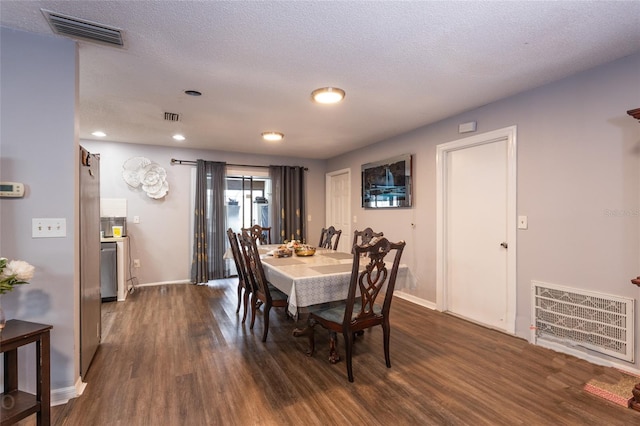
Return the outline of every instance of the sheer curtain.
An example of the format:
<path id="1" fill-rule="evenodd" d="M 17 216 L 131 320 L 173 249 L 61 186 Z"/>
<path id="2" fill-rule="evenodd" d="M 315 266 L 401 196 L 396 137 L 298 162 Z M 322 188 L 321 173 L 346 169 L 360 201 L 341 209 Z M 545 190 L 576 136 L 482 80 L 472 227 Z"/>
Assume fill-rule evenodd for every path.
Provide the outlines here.
<path id="1" fill-rule="evenodd" d="M 278 166 L 269 166 L 269 172 L 272 183 L 272 202 L 273 206 L 272 219 L 272 242 L 277 244 L 282 243 L 286 240 L 304 240 L 306 236 L 305 222 L 304 173 L 304 167 Z"/>
<path id="2" fill-rule="evenodd" d="M 193 258 L 191 272 L 191 282 L 195 284 L 206 283 L 210 280 L 225 277 L 225 264 L 223 257 L 226 247 L 225 243 L 226 233 L 226 218 L 224 206 L 224 194 L 226 182 L 226 163 L 206 161 L 198 159 L 197 164 L 194 229 L 194 241 Z"/>

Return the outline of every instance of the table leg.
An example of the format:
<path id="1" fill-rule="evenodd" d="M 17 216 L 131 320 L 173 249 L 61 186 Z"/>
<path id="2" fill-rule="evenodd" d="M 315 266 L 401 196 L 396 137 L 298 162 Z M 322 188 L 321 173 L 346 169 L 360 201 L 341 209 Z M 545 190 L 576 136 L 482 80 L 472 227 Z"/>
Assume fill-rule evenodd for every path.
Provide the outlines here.
<path id="1" fill-rule="evenodd" d="M 37 369 L 36 378 L 37 376 L 36 393 L 37 399 L 41 404 L 41 408 L 37 415 L 37 426 L 50 425 L 50 350 L 50 334 L 48 330 L 47 332 L 41 334 L 40 340 L 36 341 L 36 360 L 39 364 Z"/>
<path id="2" fill-rule="evenodd" d="M 309 319 L 306 326 L 301 329 L 296 327 L 293 331 L 293 337 L 299 337 L 308 336 L 309 346 L 305 354 L 308 356 L 312 356 L 315 350 L 314 331 L 314 327 L 316 323 L 313 319 Z"/>
<path id="3" fill-rule="evenodd" d="M 4 353 L 4 392 L 7 393 L 18 389 L 18 373 L 17 368 L 18 362 L 17 349 L 13 349 Z"/>

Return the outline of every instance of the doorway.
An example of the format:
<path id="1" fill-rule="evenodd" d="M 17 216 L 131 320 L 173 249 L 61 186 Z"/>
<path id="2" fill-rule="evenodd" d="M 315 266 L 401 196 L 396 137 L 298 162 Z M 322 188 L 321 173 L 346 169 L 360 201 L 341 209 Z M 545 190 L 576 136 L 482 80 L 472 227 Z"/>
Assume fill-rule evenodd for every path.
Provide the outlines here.
<path id="1" fill-rule="evenodd" d="M 351 236 L 350 205 L 351 196 L 350 175 L 350 169 L 344 169 L 332 172 L 326 174 L 326 217 L 325 228 L 332 225 L 337 229 L 342 231 L 337 250 L 344 252 L 351 252 L 352 234 Z"/>
<path id="2" fill-rule="evenodd" d="M 515 334 L 516 285 L 516 126 L 506 128 L 439 145 L 437 151 L 437 303 L 438 309 L 489 327 Z"/>
<path id="3" fill-rule="evenodd" d="M 244 228 L 249 228 L 254 225 L 258 225 L 262 227 L 269 227 L 271 222 L 271 181 L 268 176 L 242 175 L 226 176 L 225 202 L 227 209 L 226 216 L 227 228 L 232 228 L 235 232 L 239 232 Z"/>

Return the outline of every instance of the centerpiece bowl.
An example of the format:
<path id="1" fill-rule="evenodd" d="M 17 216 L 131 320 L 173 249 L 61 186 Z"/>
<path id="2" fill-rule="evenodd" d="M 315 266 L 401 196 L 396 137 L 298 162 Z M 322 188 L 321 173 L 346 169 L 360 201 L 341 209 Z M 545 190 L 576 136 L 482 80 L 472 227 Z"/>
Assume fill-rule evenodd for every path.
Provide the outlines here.
<path id="1" fill-rule="evenodd" d="M 316 247 L 306 246 L 295 247 L 295 254 L 298 256 L 313 256 L 316 251 Z"/>

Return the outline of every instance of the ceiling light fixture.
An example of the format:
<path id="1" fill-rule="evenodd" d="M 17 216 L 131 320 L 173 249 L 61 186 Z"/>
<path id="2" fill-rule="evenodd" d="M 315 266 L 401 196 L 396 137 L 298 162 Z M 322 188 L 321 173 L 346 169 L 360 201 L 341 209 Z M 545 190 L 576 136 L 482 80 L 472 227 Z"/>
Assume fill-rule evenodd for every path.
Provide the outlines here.
<path id="1" fill-rule="evenodd" d="M 311 94 L 313 100 L 318 103 L 325 104 L 332 104 L 341 102 L 345 96 L 345 91 L 339 88 L 331 87 L 325 87 L 314 90 Z"/>
<path id="2" fill-rule="evenodd" d="M 278 132 L 268 131 L 270 132 L 265 132 L 261 133 L 262 138 L 267 141 L 279 141 L 283 139 L 285 134 Z"/>
<path id="3" fill-rule="evenodd" d="M 98 137 L 105 137 L 106 135 L 107 134 L 102 131 L 95 131 L 91 133 L 93 134 L 91 135 Z"/>
<path id="4" fill-rule="evenodd" d="M 185 90 L 184 94 L 191 96 L 201 96 L 202 94 L 201 92 L 194 90 Z"/>
<path id="5" fill-rule="evenodd" d="M 177 141 L 184 141 L 186 139 L 183 135 L 179 134 L 175 134 L 174 136 L 173 134 L 173 139 Z"/>

